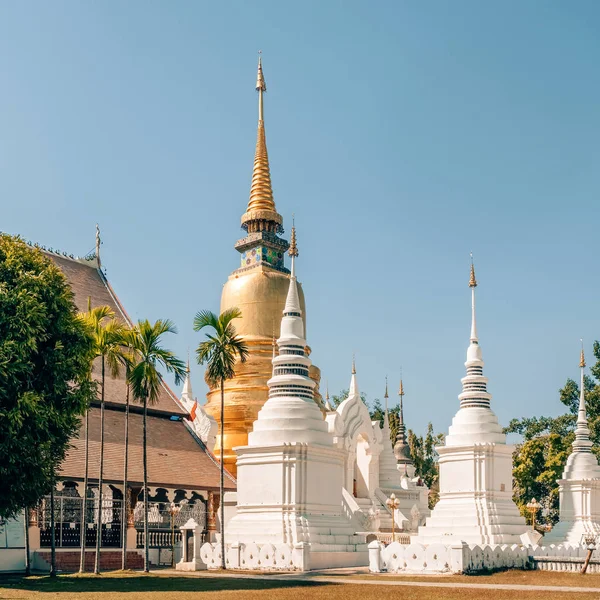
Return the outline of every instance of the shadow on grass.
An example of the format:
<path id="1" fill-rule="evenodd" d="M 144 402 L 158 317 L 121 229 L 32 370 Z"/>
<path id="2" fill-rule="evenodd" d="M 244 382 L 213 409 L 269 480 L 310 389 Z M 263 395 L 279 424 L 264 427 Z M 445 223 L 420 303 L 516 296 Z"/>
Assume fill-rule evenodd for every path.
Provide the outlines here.
<path id="1" fill-rule="evenodd" d="M 67 592 L 71 593 L 90 592 L 195 592 L 204 592 L 230 590 L 267 590 L 287 588 L 311 588 L 335 585 L 330 583 L 311 581 L 302 582 L 294 581 L 254 579 L 229 577 L 225 578 L 205 576 L 199 577 L 187 576 L 136 575 L 124 573 L 120 575 L 83 575 L 60 575 L 54 579 L 47 576 L 33 576 L 28 578 L 20 576 L 0 576 L 0 588 L 19 590 L 28 590 L 40 593 L 54 593 Z"/>

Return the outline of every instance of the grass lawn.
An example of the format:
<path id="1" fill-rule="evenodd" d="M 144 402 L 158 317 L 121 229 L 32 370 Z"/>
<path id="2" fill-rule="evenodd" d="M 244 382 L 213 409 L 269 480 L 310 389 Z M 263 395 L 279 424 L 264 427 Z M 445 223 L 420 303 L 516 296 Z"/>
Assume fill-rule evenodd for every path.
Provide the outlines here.
<path id="1" fill-rule="evenodd" d="M 600 574 L 591 574 L 581 575 L 577 573 L 546 571 L 526 571 L 511 569 L 510 570 L 489 574 L 428 576 L 393 574 L 354 574 L 346 576 L 355 579 L 374 579 L 386 581 L 418 581 L 451 583 L 488 584 L 529 585 L 546 586 L 563 586 L 596 588 L 600 599 Z"/>
<path id="2" fill-rule="evenodd" d="M 193 598 L 201 600 L 302 600 L 306 599 L 325 600 L 366 600 L 397 597 L 406 600 L 469 600 L 482 598 L 486 600 L 527 600 L 565 597 L 563 592 L 551 593 L 547 592 L 494 590 L 477 590 L 462 588 L 445 588 L 374 585 L 349 585 L 311 581 L 289 581 L 234 578 L 223 578 L 216 576 L 169 576 L 158 574 L 147 575 L 130 572 L 119 572 L 97 576 L 60 575 L 55 581 L 46 576 L 36 576 L 28 578 L 9 576 L 0 577 L 0 600 L 16 599 L 55 600 L 189 600 Z M 503 573 L 486 577 L 453 577 L 439 578 L 445 583 L 459 582 L 478 583 L 530 583 Z M 555 582 L 559 585 L 582 585 L 586 578 L 556 577 Z M 590 593 L 569 594 L 570 598 L 600 598 L 600 590 Z M 535 584 L 549 584 L 543 577 L 536 578 Z M 564 576 L 569 574 L 549 573 L 550 576 Z M 427 581 L 432 578 L 420 578 Z"/>

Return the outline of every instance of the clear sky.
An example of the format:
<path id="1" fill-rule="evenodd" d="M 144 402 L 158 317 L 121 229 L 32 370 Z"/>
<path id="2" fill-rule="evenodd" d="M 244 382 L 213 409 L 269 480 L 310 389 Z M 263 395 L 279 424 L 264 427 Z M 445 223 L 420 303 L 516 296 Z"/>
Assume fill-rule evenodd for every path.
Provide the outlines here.
<path id="1" fill-rule="evenodd" d="M 600 4 L 596 1 L 491 1 L 359 2 L 40 1 L 0 2 L 0 229 L 81 256 L 94 248 L 94 224 L 99 221 L 103 237 L 102 258 L 110 280 L 133 318 L 173 318 L 181 332 L 169 342 L 182 356 L 201 339 L 191 328 L 198 309 L 218 310 L 221 287 L 240 259 L 232 244 L 243 235 L 238 224 L 248 199 L 256 131 L 257 105 L 255 86 L 257 51 L 262 48 L 267 87 L 265 118 L 276 204 L 288 227 L 295 212 L 300 252 L 297 269 L 307 297 L 308 341 L 332 393 L 348 385 L 352 351 L 356 351 L 359 385 L 371 399 L 382 396 L 385 374 L 395 390 L 403 366 L 407 424 L 422 431 L 430 419 L 437 430 L 446 431 L 457 406 L 470 325 L 469 252 L 474 251 L 477 272 L 479 333 L 494 407 L 503 425 L 516 416 L 561 413 L 557 391 L 568 376 L 576 378 L 580 336 L 591 353 L 592 340 L 600 337 L 598 230 L 600 218 Z M 206 393 L 200 367 L 194 367 L 193 386 L 200 399 Z"/>

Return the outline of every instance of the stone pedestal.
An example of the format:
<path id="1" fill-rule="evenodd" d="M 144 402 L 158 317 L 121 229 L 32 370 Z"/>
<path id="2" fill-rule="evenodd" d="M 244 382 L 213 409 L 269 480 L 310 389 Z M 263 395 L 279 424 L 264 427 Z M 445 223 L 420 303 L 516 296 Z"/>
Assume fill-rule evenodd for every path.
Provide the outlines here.
<path id="1" fill-rule="evenodd" d="M 440 498 L 425 526 L 421 526 L 412 540 L 425 545 L 435 543 L 454 544 L 463 542 L 480 545 L 505 544 L 518 544 L 522 533 L 526 532 L 526 524 L 512 499 L 512 447 L 504 444 L 484 443 L 461 446 L 439 447 Z"/>

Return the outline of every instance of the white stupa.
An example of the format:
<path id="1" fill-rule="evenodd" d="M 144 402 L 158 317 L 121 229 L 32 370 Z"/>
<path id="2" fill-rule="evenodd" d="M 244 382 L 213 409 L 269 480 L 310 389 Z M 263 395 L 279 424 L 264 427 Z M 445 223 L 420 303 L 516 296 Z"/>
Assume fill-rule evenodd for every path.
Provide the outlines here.
<path id="1" fill-rule="evenodd" d="M 580 380 L 580 398 L 573 450 L 569 456 L 562 477 L 559 481 L 560 507 L 560 516 L 559 521 L 549 534 L 545 535 L 544 544 L 558 543 L 580 544 L 584 534 L 600 535 L 600 467 L 597 459 L 591 450 L 592 444 L 588 425 L 585 402 L 584 379 L 585 358 L 582 347 L 580 362 L 581 373 Z"/>
<path id="2" fill-rule="evenodd" d="M 459 396 L 460 408 L 452 422 L 444 446 L 437 448 L 439 454 L 440 492 L 439 500 L 425 526 L 420 527 L 413 540 L 424 544 L 465 542 L 469 544 L 511 544 L 520 542 L 519 536 L 526 531 L 526 524 L 512 499 L 512 457 L 513 447 L 506 444 L 506 437 L 490 405 L 491 395 L 487 390 L 488 379 L 482 375 L 484 364 L 477 334 L 475 308 L 475 289 L 477 285 L 473 264 L 471 265 L 472 319 L 471 334 L 466 363 L 467 375 L 462 379 L 463 391 Z"/>
<path id="3" fill-rule="evenodd" d="M 268 380 L 269 397 L 259 413 L 249 437 L 247 446 L 233 448 L 237 455 L 237 513 L 225 526 L 226 543 L 286 545 L 295 548 L 310 548 L 310 568 L 363 565 L 367 560 L 367 549 L 364 536 L 354 535 L 355 530 L 342 512 L 342 488 L 344 481 L 344 450 L 334 446 L 333 436 L 313 396 L 315 383 L 309 376 L 310 359 L 307 355 L 305 334 L 296 281 L 294 260 L 297 255 L 295 232 L 292 228 L 290 251 L 292 259 L 290 284 L 281 324 L 281 334 L 277 342 L 278 354 L 273 356 L 273 376 Z"/>

